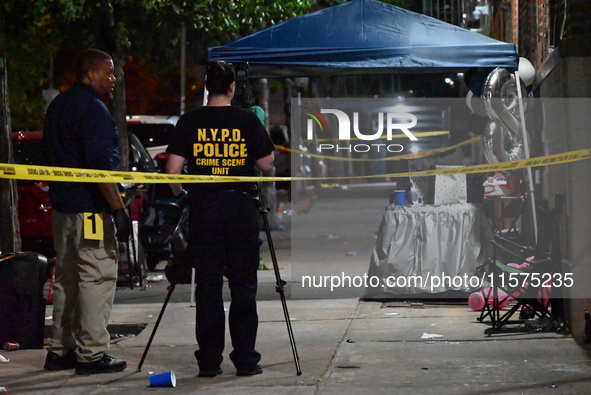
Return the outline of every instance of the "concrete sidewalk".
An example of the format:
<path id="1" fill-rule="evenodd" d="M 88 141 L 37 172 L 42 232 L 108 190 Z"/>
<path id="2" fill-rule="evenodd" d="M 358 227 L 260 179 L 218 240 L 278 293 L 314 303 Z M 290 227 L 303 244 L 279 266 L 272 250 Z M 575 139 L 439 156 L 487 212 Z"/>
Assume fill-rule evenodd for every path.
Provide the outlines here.
<path id="1" fill-rule="evenodd" d="M 510 327 L 498 333 L 488 334 L 489 325 L 477 321 L 478 314 L 464 305 L 389 307 L 379 302 L 366 302 L 355 299 L 332 299 L 328 300 L 287 300 L 303 375 L 297 376 L 280 301 L 259 301 L 260 326 L 257 347 L 263 356 L 261 364 L 265 373 L 251 377 L 237 377 L 229 358 L 229 335 L 223 365 L 224 374 L 215 378 L 199 378 L 193 353 L 195 346 L 193 327 L 194 311 L 186 301 L 169 304 L 141 372 L 135 372 L 160 310 L 162 304 L 116 304 L 111 319 L 112 324 L 130 327 L 145 323 L 147 327 L 135 337 L 124 337 L 114 340 L 110 352 L 113 356 L 126 358 L 129 367 L 122 373 L 81 376 L 70 371 L 50 372 L 42 370 L 45 350 L 21 350 L 14 352 L 0 352 L 9 362 L 0 364 L 0 383 L 9 393 L 48 394 L 154 393 L 263 394 L 531 394 L 591 394 L 591 359 L 588 351 L 576 345 L 570 337 L 552 333 L 528 333 L 523 331 L 523 325 Z M 173 370 L 177 378 L 177 388 L 149 388 L 149 375 Z M 424 334 L 435 335 L 432 339 L 424 338 Z"/>

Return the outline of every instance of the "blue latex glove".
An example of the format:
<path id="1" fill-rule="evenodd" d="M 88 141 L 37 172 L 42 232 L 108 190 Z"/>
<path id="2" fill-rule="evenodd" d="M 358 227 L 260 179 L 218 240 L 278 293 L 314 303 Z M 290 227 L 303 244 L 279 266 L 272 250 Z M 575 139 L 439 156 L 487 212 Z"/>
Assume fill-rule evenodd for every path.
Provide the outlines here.
<path id="1" fill-rule="evenodd" d="M 250 107 L 250 110 L 254 112 L 257 116 L 263 125 L 264 125 L 265 117 L 265 113 L 263 109 L 261 107 L 257 106 L 254 106 Z"/>

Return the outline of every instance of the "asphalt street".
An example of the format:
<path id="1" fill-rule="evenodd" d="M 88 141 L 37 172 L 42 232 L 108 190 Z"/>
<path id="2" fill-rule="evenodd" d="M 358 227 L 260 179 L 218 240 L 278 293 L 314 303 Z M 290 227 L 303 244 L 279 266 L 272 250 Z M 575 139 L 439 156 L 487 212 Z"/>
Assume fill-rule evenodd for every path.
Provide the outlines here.
<path id="1" fill-rule="evenodd" d="M 350 276 L 362 276 L 369 269 L 370 257 L 377 235 L 382 215 L 387 205 L 392 185 L 387 184 L 382 186 L 374 186 L 351 188 L 340 188 L 326 191 L 315 199 L 308 213 L 296 214 L 297 208 L 300 202 L 294 202 L 292 206 L 285 205 L 293 214 L 286 218 L 284 229 L 272 229 L 271 234 L 281 279 L 286 281 L 285 294 L 290 299 L 361 297 L 364 289 L 359 287 L 341 288 L 332 291 L 324 288 L 303 288 L 302 283 L 302 276 L 321 276 L 345 273 Z M 166 295 L 169 283 L 166 279 L 163 270 L 166 262 L 161 262 L 154 271 L 149 272 L 147 287 L 119 287 L 116 296 L 116 303 L 156 303 L 163 300 Z M 278 298 L 276 290 L 276 281 L 266 233 L 262 230 L 261 267 L 269 270 L 259 270 L 258 300 L 274 300 Z M 178 284 L 171 297 L 171 302 L 191 301 L 190 284 Z M 224 291 L 225 300 L 229 300 L 229 290 L 225 286 Z"/>

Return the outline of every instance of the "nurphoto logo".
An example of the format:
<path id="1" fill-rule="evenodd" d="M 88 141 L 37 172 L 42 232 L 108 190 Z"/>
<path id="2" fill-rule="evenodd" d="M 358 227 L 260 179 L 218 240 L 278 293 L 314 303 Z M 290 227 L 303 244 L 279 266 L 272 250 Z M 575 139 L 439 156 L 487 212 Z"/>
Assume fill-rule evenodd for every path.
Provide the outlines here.
<path id="1" fill-rule="evenodd" d="M 400 131 L 412 141 L 418 141 L 417 137 L 409 130 L 417 125 L 417 118 L 414 114 L 406 112 L 380 112 L 374 113 L 377 121 L 373 123 L 374 127 L 373 133 L 367 134 L 360 129 L 359 112 L 352 112 L 353 122 L 345 111 L 332 108 L 323 108 L 319 111 L 303 106 L 303 114 L 308 117 L 306 125 L 306 141 L 314 140 L 314 131 L 316 127 L 320 133 L 316 136 L 322 139 L 329 136 L 329 123 L 325 114 L 335 118 L 330 119 L 337 122 L 338 138 L 335 140 L 344 141 L 358 140 L 367 141 L 376 141 L 384 138 L 388 141 L 392 141 L 395 131 Z M 338 144 L 322 143 L 317 146 L 319 151 L 327 150 L 365 152 L 375 149 L 379 151 L 383 149 L 393 153 L 403 152 L 404 146 L 398 144 L 385 144 L 381 143 L 369 144 L 359 144 L 343 146 Z"/>

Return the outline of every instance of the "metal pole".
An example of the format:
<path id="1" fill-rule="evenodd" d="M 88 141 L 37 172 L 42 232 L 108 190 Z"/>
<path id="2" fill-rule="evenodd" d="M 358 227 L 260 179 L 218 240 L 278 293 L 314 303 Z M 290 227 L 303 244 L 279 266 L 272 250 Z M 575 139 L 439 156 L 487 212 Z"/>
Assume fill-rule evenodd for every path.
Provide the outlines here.
<path id="1" fill-rule="evenodd" d="M 138 222 L 136 221 L 132 221 L 131 232 L 131 247 L 133 255 L 133 265 L 135 273 L 139 279 L 139 285 L 142 289 L 145 286 L 144 281 L 144 273 L 142 265 L 142 262 L 139 262 L 138 255 L 138 250 L 135 244 L 139 242 L 135 236 L 137 232 L 137 228 Z M 130 208 L 130 219 L 131 217 L 131 206 Z"/>
<path id="2" fill-rule="evenodd" d="M 187 31 L 185 22 L 182 22 L 181 41 L 181 53 L 180 64 L 181 68 L 180 95 L 180 115 L 183 115 L 185 111 L 186 86 L 186 39 Z"/>
<path id="3" fill-rule="evenodd" d="M 529 143 L 525 120 L 525 116 L 522 95 L 520 80 L 518 71 L 515 71 L 515 80 L 517 88 L 519 107 L 523 142 L 526 160 L 530 158 L 530 154 Z M 534 191 L 534 181 L 531 167 L 527 167 L 528 185 L 532 214 L 534 233 L 534 243 L 537 244 L 538 236 L 538 232 L 537 215 Z"/>
<path id="4" fill-rule="evenodd" d="M 194 307 L 196 306 L 195 293 L 195 289 L 196 285 L 195 280 L 195 268 L 192 268 L 191 271 L 191 290 L 190 303 L 190 307 Z"/>
<path id="5" fill-rule="evenodd" d="M 130 289 L 133 289 L 133 274 L 135 274 L 135 268 L 132 264 L 130 242 L 129 237 L 125 242 L 126 251 L 127 259 L 127 268 L 128 272 L 129 284 Z"/>

